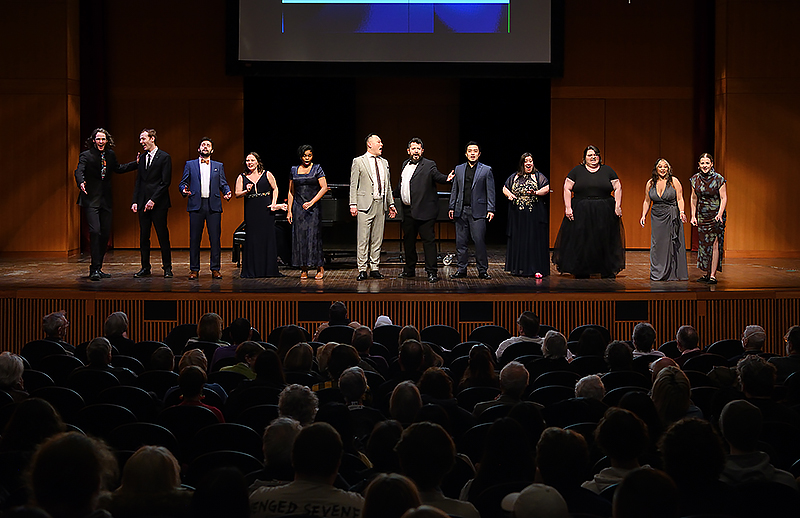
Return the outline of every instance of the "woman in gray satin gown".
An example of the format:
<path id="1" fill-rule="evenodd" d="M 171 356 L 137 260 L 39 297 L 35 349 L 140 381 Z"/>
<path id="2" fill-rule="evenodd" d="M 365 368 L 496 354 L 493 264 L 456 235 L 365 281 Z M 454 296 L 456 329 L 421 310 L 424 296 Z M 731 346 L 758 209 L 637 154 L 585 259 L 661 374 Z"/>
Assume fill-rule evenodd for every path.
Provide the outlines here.
<path id="1" fill-rule="evenodd" d="M 684 209 L 683 189 L 678 179 L 672 176 L 672 167 L 666 159 L 659 158 L 654 165 L 651 179 L 647 181 L 640 224 L 645 227 L 647 211 L 651 211 L 650 279 L 656 281 L 688 280 L 688 273 L 683 225 L 687 220 Z"/>

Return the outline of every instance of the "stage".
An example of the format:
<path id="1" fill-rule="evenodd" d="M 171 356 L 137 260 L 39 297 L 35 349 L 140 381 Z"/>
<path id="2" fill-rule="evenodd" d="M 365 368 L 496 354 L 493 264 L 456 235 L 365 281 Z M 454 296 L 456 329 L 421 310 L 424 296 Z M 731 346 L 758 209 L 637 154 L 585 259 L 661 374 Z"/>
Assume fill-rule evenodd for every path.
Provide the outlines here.
<path id="1" fill-rule="evenodd" d="M 242 279 L 228 249 L 223 251 L 222 280 L 213 280 L 207 267 L 208 251 L 202 251 L 200 280 L 188 281 L 188 250 L 173 250 L 174 279 L 163 279 L 158 263 L 153 263 L 153 276 L 139 279 L 132 276 L 140 267 L 138 250 L 114 250 L 107 254 L 103 270 L 113 277 L 96 282 L 88 280 L 88 255 L 63 259 L 23 257 L 0 259 L 0 303 L 3 307 L 3 327 L 0 334 L 14 351 L 30 339 L 39 338 L 41 317 L 51 311 L 67 309 L 72 343 L 79 343 L 101 333 L 104 319 L 112 311 L 127 311 L 131 320 L 131 336 L 134 340 L 160 339 L 176 324 L 194 322 L 206 311 L 218 312 L 226 322 L 243 315 L 262 331 L 295 322 L 312 330 L 327 317 L 327 307 L 333 299 L 346 301 L 352 319 L 371 326 L 379 314 L 387 314 L 397 325 L 413 324 L 420 328 L 440 322 L 458 328 L 466 341 L 469 332 L 480 325 L 498 324 L 514 333 L 516 316 L 523 310 L 534 310 L 543 322 L 565 331 L 583 323 L 599 323 L 609 328 L 614 338 L 629 339 L 632 326 L 644 319 L 655 324 L 660 342 L 672 339 L 679 324 L 695 324 L 705 344 L 724 338 L 738 338 L 745 324 L 758 323 L 766 328 L 770 338 L 769 349 L 781 354 L 783 334 L 790 325 L 800 323 L 800 259 L 770 258 L 726 258 L 716 286 L 694 282 L 702 273 L 694 267 L 696 254 L 688 253 L 690 281 L 655 282 L 649 279 L 649 251 L 628 251 L 626 268 L 614 279 L 578 279 L 558 273 L 552 265 L 550 275 L 542 279 L 516 277 L 503 272 L 505 247 L 490 248 L 490 280 L 479 280 L 471 263 L 467 279 L 449 279 L 456 266 L 439 267 L 440 282 L 430 285 L 420 264 L 415 279 L 402 279 L 397 242 L 384 246 L 381 271 L 386 278 L 357 282 L 354 258 L 337 256 L 326 267 L 324 280 L 300 280 L 297 268 L 281 267 L 284 278 Z M 156 249 L 151 259 L 160 260 Z M 441 245 L 444 254 L 449 244 Z"/>

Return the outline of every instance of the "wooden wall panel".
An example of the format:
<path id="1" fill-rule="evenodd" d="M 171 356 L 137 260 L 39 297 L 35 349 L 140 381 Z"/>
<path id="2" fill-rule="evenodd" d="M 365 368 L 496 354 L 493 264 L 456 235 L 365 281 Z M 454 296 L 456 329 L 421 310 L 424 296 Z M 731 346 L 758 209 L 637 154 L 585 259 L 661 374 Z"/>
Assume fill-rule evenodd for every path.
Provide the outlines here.
<path id="1" fill-rule="evenodd" d="M 800 42 L 792 35 L 794 22 L 800 14 L 800 4 L 791 0 L 765 1 L 717 0 L 716 69 L 716 165 L 728 180 L 729 203 L 726 248 L 730 256 L 800 256 L 800 237 L 795 229 L 797 218 L 786 213 L 786 208 L 793 206 L 792 189 L 786 187 L 794 184 L 794 170 L 789 164 L 795 163 L 796 136 L 800 130 L 800 109 L 796 102 L 800 89 L 800 72 L 795 66 L 786 66 L 800 53 Z"/>
<path id="2" fill-rule="evenodd" d="M 415 325 L 419 330 L 434 323 L 455 326 L 464 341 L 473 329 L 483 324 L 497 324 L 516 334 L 516 319 L 522 311 L 530 310 L 539 315 L 541 323 L 553 326 L 566 335 L 577 326 L 589 323 L 603 325 L 611 331 L 612 339 L 629 340 L 637 320 L 625 320 L 614 312 L 618 301 L 643 301 L 647 304 L 649 320 L 656 330 L 658 345 L 673 339 L 678 328 L 686 323 L 697 328 L 703 346 L 722 339 L 738 338 L 747 324 L 760 324 L 768 333 L 768 352 L 783 354 L 783 337 L 789 326 L 800 324 L 800 293 L 792 293 L 750 295 L 746 293 L 715 294 L 635 295 L 603 294 L 591 300 L 569 296 L 553 296 L 529 298 L 501 297 L 492 300 L 491 321 L 462 321 L 459 314 L 460 302 L 487 301 L 465 297 L 445 300 L 424 298 L 386 300 L 344 297 L 351 319 L 372 327 L 378 315 L 388 315 L 396 325 Z M 20 293 L 8 292 L 0 295 L 0 339 L 6 344 L 5 349 L 18 352 L 24 343 L 41 337 L 41 319 L 47 313 L 64 309 L 71 323 L 67 339 L 75 345 L 101 335 L 106 317 L 114 311 L 126 311 L 131 322 L 130 337 L 135 340 L 162 340 L 175 325 L 197 322 L 204 313 L 217 312 L 226 324 L 241 316 L 247 317 L 264 338 L 275 327 L 290 324 L 301 325 L 313 333 L 328 315 L 320 315 L 318 320 L 298 321 L 298 304 L 304 300 L 334 302 L 325 298 L 299 296 L 281 300 L 260 296 L 244 299 L 234 294 L 214 295 L 202 299 L 162 298 L 156 300 L 174 300 L 177 308 L 176 320 L 144 321 L 145 300 L 121 294 L 104 294 L 100 296 L 79 292 L 64 294 L 58 298 L 50 298 L 49 293 L 35 291 Z"/>

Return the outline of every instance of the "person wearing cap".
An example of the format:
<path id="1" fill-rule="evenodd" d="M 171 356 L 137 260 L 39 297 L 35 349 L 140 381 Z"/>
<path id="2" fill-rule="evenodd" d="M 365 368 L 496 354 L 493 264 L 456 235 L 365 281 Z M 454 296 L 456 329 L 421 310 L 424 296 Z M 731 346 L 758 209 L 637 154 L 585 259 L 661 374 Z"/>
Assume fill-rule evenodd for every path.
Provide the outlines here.
<path id="1" fill-rule="evenodd" d="M 800 371 L 800 326 L 796 325 L 790 328 L 784 337 L 785 344 L 785 348 L 787 356 L 783 357 L 773 357 L 768 360 L 769 363 L 775 366 L 777 370 L 776 383 L 783 384 L 787 377 L 793 373 Z"/>
<path id="2" fill-rule="evenodd" d="M 385 325 L 393 325 L 391 318 L 385 315 L 381 315 L 379 316 L 378 316 L 374 325 L 374 329 Z"/>
<path id="3" fill-rule="evenodd" d="M 501 505 L 502 510 L 510 513 L 513 518 L 568 518 L 569 514 L 567 504 L 564 499 L 556 489 L 545 484 L 533 483 L 519 492 L 512 493 L 503 498 Z"/>

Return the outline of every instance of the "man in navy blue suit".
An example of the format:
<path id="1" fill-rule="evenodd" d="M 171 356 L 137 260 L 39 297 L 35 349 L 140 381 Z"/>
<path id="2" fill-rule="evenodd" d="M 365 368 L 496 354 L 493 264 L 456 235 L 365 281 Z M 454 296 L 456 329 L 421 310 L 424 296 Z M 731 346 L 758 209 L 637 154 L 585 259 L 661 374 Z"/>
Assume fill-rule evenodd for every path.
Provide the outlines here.
<path id="1" fill-rule="evenodd" d="M 475 244 L 478 275 L 479 279 L 491 279 L 488 269 L 488 260 L 485 240 L 487 220 L 493 220 L 495 209 L 495 187 L 492 168 L 479 162 L 480 148 L 476 142 L 472 141 L 466 145 L 467 163 L 456 166 L 449 204 L 449 217 L 455 220 L 457 261 L 458 269 L 450 278 L 463 278 L 467 277 L 468 251 L 467 245 L 470 234 Z"/>
<path id="2" fill-rule="evenodd" d="M 188 198 L 187 207 L 190 217 L 190 280 L 195 280 L 199 277 L 200 261 L 200 244 L 204 226 L 207 226 L 211 248 L 210 267 L 213 279 L 221 279 L 221 247 L 220 243 L 222 206 L 220 192 L 225 200 L 230 200 L 232 193 L 225 176 L 223 164 L 210 159 L 213 149 L 213 140 L 204 136 L 200 141 L 198 151 L 200 155 L 198 159 L 187 161 L 179 187 L 182 195 Z"/>

